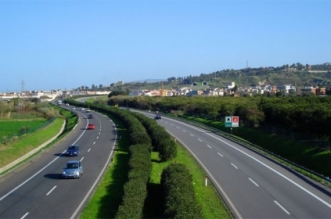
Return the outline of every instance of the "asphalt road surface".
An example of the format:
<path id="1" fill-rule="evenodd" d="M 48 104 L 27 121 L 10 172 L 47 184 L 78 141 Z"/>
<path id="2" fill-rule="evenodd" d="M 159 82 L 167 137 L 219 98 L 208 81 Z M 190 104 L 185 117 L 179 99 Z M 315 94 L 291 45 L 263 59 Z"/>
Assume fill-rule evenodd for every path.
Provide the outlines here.
<path id="1" fill-rule="evenodd" d="M 39 155 L 22 168 L 18 168 L 10 173 L 0 178 L 0 218 L 77 218 L 98 182 L 100 180 L 105 169 L 110 162 L 116 142 L 117 137 L 116 128 L 112 121 L 100 114 L 92 111 L 88 113 L 77 108 L 76 111 L 79 116 L 79 123 L 73 131 L 63 139 Z M 82 162 L 84 173 L 79 179 L 62 179 L 61 175 L 63 168 L 69 160 L 79 160 Z M 68 146 L 74 144 L 80 145 L 80 154 L 76 157 L 68 157 L 63 154 Z M 95 130 L 86 130 L 88 122 L 95 123 Z M 95 117 L 92 119 L 87 119 L 87 115 L 91 113 Z"/>
<path id="2" fill-rule="evenodd" d="M 216 188 L 223 196 L 233 214 L 237 218 L 331 218 L 331 192 L 330 188 L 326 187 L 307 178 L 277 163 L 246 148 L 208 131 L 165 117 L 156 121 L 162 126 L 186 147 L 190 150 L 200 164 L 205 170 L 209 178 L 214 184 Z M 155 114 L 141 112 L 153 119 Z"/>

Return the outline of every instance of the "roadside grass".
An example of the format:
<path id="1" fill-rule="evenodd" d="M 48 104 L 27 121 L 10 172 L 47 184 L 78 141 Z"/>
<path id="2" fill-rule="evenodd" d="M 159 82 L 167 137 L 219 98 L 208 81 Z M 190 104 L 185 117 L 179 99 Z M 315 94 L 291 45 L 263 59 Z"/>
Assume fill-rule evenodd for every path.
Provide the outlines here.
<path id="1" fill-rule="evenodd" d="M 162 196 L 160 181 L 163 169 L 172 162 L 178 162 L 183 163 L 188 166 L 192 175 L 197 199 L 202 207 L 205 218 L 232 218 L 212 184 L 204 185 L 205 173 L 196 162 L 189 152 L 185 148 L 178 144 L 178 157 L 172 161 L 164 163 L 160 162 L 158 156 L 158 152 L 152 152 L 151 157 L 152 164 L 153 166 L 150 181 L 147 185 L 148 191 L 148 196 L 145 201 L 144 210 L 144 218 L 161 218 L 163 213 Z M 119 126 L 117 130 L 119 138 L 112 162 L 107 169 L 105 174 L 80 216 L 81 219 L 102 218 L 114 218 L 120 204 L 121 204 L 123 193 L 123 186 L 127 180 L 129 155 L 128 150 L 129 145 L 127 132 L 119 121 L 112 118 Z"/>
<path id="2" fill-rule="evenodd" d="M 50 124 L 45 128 L 37 131 L 31 134 L 28 134 L 22 137 L 20 140 L 7 145 L 1 145 L 0 148 L 0 167 L 2 167 L 24 155 L 38 146 L 49 140 L 49 139 L 57 134 L 61 128 L 63 124 L 63 119 L 61 118 L 57 118 Z"/>
<path id="3" fill-rule="evenodd" d="M 195 192 L 198 203 L 201 205 L 204 217 L 207 218 L 232 218 L 231 214 L 227 209 L 213 185 L 209 183 L 205 187 L 205 174 L 204 172 L 189 152 L 181 145 L 177 145 L 178 149 L 177 157 L 173 160 L 168 162 L 160 162 L 157 152 L 152 152 L 151 156 L 152 164 L 152 171 L 150 181 L 147 186 L 148 190 L 148 196 L 145 202 L 144 215 L 145 218 L 162 218 L 163 209 L 162 190 L 160 182 L 163 169 L 167 167 L 170 163 L 182 163 L 186 165 L 192 175 L 194 187 Z"/>
<path id="4" fill-rule="evenodd" d="M 15 120 L 11 119 L 12 120 L 0 120 L 0 141 L 4 138 L 8 138 L 16 136 L 19 136 L 23 134 L 22 131 L 30 132 L 39 128 L 48 123 L 46 122 L 49 122 L 45 119 L 38 118 L 40 119 Z"/>
<path id="5" fill-rule="evenodd" d="M 112 162 L 111 162 L 106 171 L 104 176 L 79 218 L 85 219 L 104 218 L 114 218 L 121 203 L 124 192 L 123 189 L 124 184 L 127 182 L 129 168 L 128 164 L 129 160 L 129 155 L 128 150 L 129 144 L 127 130 L 123 127 L 122 123 L 115 118 L 110 117 L 117 125 L 117 129 L 118 139 Z"/>

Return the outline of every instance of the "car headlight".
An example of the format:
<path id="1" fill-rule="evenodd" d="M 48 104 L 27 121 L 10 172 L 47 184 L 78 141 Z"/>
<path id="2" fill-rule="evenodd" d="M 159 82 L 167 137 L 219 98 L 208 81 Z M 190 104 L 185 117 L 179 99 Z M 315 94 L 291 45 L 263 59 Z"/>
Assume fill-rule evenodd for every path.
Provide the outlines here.
<path id="1" fill-rule="evenodd" d="M 79 171 L 75 171 L 75 175 L 79 175 Z"/>

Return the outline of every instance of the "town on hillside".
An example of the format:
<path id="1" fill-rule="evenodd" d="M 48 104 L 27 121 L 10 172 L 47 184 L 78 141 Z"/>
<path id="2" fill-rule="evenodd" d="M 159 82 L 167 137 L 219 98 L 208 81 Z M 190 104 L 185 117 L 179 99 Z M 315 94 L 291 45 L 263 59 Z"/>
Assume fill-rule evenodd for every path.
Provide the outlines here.
<path id="1" fill-rule="evenodd" d="M 124 83 L 122 80 L 116 83 L 112 83 L 108 86 L 101 85 L 97 86 L 93 84 L 90 88 L 87 86 L 81 86 L 71 90 L 67 90 L 29 91 L 24 90 L 24 81 L 22 81 L 22 87 L 20 92 L 6 92 L 0 93 L 0 100 L 9 100 L 15 98 L 38 98 L 43 101 L 51 101 L 59 97 L 63 97 L 97 95 L 107 95 L 114 91 L 119 90 L 126 91 L 129 96 L 242 96 L 265 95 L 279 94 L 286 95 L 317 95 L 321 96 L 331 94 L 331 63 L 327 63 L 314 65 L 295 63 L 291 65 L 287 64 L 279 67 L 265 67 L 253 68 L 246 66 L 246 68 L 237 70 L 227 69 L 197 76 L 179 77 L 171 77 L 166 80 L 148 83 L 147 81 L 141 82 L 134 82 Z"/>

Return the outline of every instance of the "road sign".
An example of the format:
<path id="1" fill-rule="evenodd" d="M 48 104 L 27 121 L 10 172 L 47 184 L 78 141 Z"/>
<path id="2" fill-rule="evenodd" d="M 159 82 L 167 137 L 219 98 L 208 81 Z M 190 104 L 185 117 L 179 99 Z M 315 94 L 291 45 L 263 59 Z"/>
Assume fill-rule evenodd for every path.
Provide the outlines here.
<path id="1" fill-rule="evenodd" d="M 226 118 L 225 116 L 225 127 L 232 127 L 232 117 L 231 116 L 227 116 Z"/>
<path id="2" fill-rule="evenodd" d="M 232 116 L 232 127 L 239 127 L 239 116 Z"/>
<path id="3" fill-rule="evenodd" d="M 239 116 L 226 116 L 225 119 L 225 127 L 239 127 Z"/>

